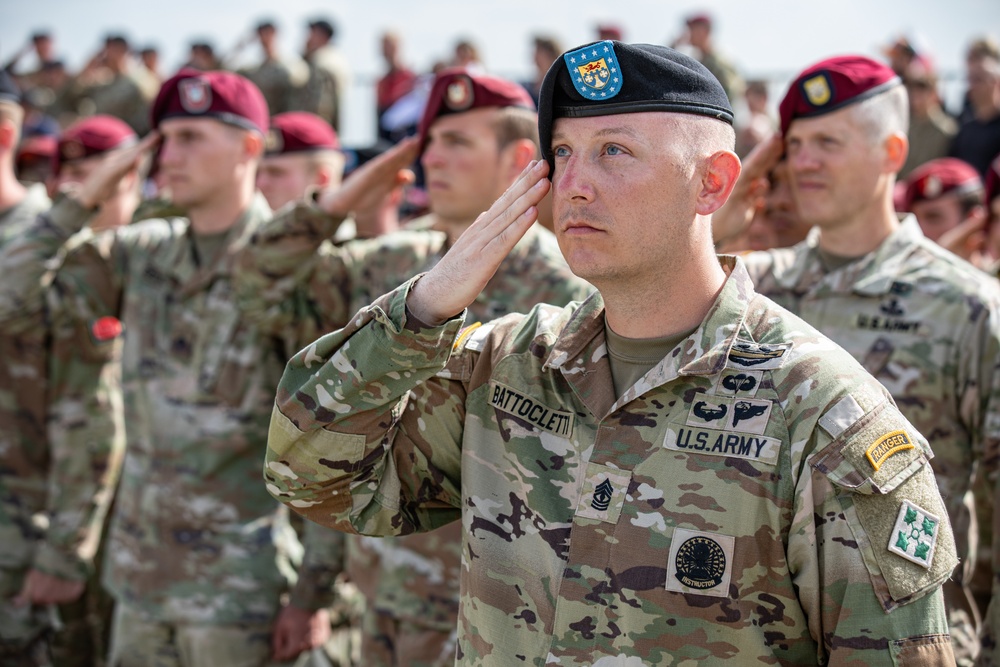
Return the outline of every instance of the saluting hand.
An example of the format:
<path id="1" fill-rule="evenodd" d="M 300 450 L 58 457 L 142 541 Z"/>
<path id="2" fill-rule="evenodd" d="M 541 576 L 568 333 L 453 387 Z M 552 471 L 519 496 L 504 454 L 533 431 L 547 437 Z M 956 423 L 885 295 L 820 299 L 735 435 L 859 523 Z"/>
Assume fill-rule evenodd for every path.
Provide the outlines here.
<path id="1" fill-rule="evenodd" d="M 353 172 L 338 188 L 325 190 L 319 194 L 318 203 L 320 208 L 331 215 L 345 218 L 356 212 L 360 214 L 373 212 L 397 187 L 411 183 L 415 179 L 411 170 L 407 169 L 417 158 L 419 150 L 419 138 L 411 137 L 400 142 L 394 147 L 366 163 Z"/>
<path id="2" fill-rule="evenodd" d="M 763 204 L 763 198 L 769 190 L 768 175 L 779 162 L 784 150 L 782 135 L 776 134 L 756 146 L 742 162 L 742 171 L 726 203 L 712 215 L 712 223 L 713 239 L 717 245 L 741 234 L 751 223 L 757 208 Z"/>
<path id="3" fill-rule="evenodd" d="M 143 156 L 149 152 L 161 138 L 159 132 L 154 130 L 135 145 L 111 152 L 91 174 L 85 180 L 73 196 L 84 208 L 89 209 L 95 208 L 113 196 L 121 179 L 132 170 L 137 168 Z"/>
<path id="4" fill-rule="evenodd" d="M 547 179 L 548 163 L 543 160 L 530 163 L 506 192 L 464 232 L 438 264 L 415 285 L 408 297 L 407 305 L 412 314 L 426 324 L 437 325 L 457 315 L 473 302 L 495 273 L 504 259 L 538 217 L 537 204 L 544 198 L 551 185 Z"/>

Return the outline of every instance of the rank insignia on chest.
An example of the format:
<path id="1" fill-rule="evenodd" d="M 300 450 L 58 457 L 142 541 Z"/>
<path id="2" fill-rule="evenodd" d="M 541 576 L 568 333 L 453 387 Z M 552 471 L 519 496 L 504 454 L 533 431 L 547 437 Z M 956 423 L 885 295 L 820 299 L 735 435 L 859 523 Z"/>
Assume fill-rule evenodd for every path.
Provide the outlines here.
<path id="1" fill-rule="evenodd" d="M 887 549 L 900 556 L 925 568 L 931 567 L 941 520 L 908 500 L 904 500 L 901 505 L 898 517 L 891 533 Z"/>
<path id="2" fill-rule="evenodd" d="M 631 480 L 631 472 L 595 463 L 589 463 L 587 469 L 575 516 L 615 524 L 619 518 Z"/>
<path id="3" fill-rule="evenodd" d="M 623 78 L 615 52 L 613 42 L 607 40 L 567 53 L 563 56 L 576 89 L 585 99 L 599 102 L 615 97 L 621 89 Z"/>
<path id="4" fill-rule="evenodd" d="M 729 587 L 733 566 L 735 538 L 729 535 L 676 528 L 673 533 L 668 560 L 668 574 L 665 588 L 670 591 L 719 597 L 729 597 Z"/>

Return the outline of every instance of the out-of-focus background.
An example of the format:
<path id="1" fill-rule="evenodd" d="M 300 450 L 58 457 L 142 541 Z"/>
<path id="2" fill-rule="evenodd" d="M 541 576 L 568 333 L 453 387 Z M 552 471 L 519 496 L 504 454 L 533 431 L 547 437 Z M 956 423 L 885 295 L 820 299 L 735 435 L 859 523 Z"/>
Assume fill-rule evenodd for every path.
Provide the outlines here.
<path id="1" fill-rule="evenodd" d="M 275 21 L 279 48 L 285 54 L 301 54 L 309 20 L 325 16 L 336 28 L 334 43 L 347 59 L 353 78 L 342 106 L 341 137 L 345 146 L 370 144 L 376 136 L 375 83 L 385 70 L 380 43 L 382 32 L 392 29 L 401 36 L 402 61 L 417 73 L 428 72 L 435 63 L 451 61 L 456 42 L 464 39 L 474 44 L 487 71 L 519 80 L 533 77 L 533 35 L 552 35 L 565 48 L 596 39 L 596 25 L 609 23 L 619 28 L 625 41 L 671 44 L 684 32 L 684 18 L 703 12 L 713 17 L 713 40 L 719 52 L 726 56 L 746 79 L 766 79 L 775 106 L 789 78 L 800 68 L 825 56 L 849 52 L 884 58 L 883 50 L 902 35 L 930 56 L 939 73 L 946 106 L 957 111 L 964 88 L 964 52 L 971 38 L 987 33 L 1000 34 L 1000 3 L 996 0 L 841 0 L 835 3 L 786 0 L 706 0 L 699 2 L 564 0 L 510 0 L 500 3 L 463 0 L 385 0 L 317 2 L 313 0 L 179 0 L 148 2 L 135 0 L 0 0 L 0 62 L 7 63 L 39 29 L 52 32 L 56 53 L 71 71 L 81 70 L 109 33 L 125 34 L 133 48 L 155 47 L 159 54 L 159 75 L 168 76 L 186 61 L 191 41 L 207 41 L 234 66 L 251 65 L 261 57 L 253 28 L 264 18 Z M 36 55 L 27 52 L 18 68 L 33 69 Z"/>

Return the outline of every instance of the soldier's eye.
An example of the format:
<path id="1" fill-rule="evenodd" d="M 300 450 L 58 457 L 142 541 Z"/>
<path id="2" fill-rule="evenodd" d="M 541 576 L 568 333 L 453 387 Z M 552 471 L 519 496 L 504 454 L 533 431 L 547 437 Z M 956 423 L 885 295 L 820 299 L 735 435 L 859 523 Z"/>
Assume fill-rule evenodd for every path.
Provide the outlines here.
<path id="1" fill-rule="evenodd" d="M 610 144 L 605 149 L 605 153 L 609 155 L 617 155 L 624 154 L 624 150 L 618 145 Z"/>
<path id="2" fill-rule="evenodd" d="M 554 147 L 553 152 L 555 157 L 563 157 L 561 158 L 569 157 L 570 153 L 569 149 L 565 146 L 562 145 Z"/>

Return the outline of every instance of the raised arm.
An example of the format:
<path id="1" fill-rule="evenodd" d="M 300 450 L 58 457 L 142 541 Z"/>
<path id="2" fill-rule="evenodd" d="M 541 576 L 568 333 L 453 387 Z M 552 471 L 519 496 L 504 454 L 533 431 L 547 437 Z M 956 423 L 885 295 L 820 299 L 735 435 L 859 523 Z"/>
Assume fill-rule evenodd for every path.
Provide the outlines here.
<path id="1" fill-rule="evenodd" d="M 385 295 L 353 317 L 346 328 L 318 339 L 290 360 L 280 384 L 270 430 L 265 471 L 267 487 L 273 495 L 312 520 L 351 532 L 381 535 L 431 529 L 458 518 L 460 502 L 460 455 L 464 419 L 465 383 L 472 361 L 463 350 L 451 355 L 462 321 L 457 318 L 474 299 L 536 217 L 535 205 L 547 193 L 546 162 L 531 164 L 509 190 L 461 236 L 443 260 L 432 271 Z"/>

